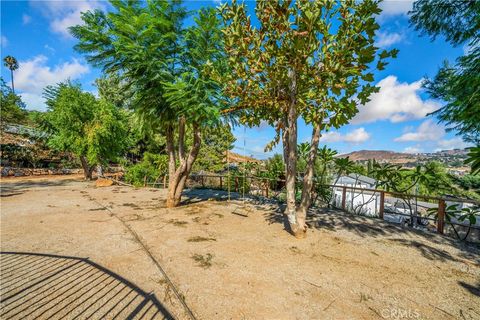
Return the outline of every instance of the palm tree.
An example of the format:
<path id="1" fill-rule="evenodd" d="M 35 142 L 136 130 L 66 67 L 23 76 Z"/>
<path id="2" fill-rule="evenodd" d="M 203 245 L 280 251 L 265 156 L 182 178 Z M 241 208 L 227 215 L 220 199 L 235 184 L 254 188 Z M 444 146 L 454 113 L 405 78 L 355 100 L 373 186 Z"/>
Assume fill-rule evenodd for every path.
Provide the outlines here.
<path id="1" fill-rule="evenodd" d="M 345 158 L 336 158 L 334 161 L 337 174 L 336 181 L 335 179 L 334 185 L 336 185 L 342 175 L 347 175 L 353 172 L 355 168 L 355 162 L 351 161 L 348 156 Z"/>
<path id="2" fill-rule="evenodd" d="M 4 59 L 4 66 L 8 68 L 11 72 L 12 91 L 14 93 L 15 93 L 14 86 L 13 71 L 18 69 L 19 67 L 18 61 L 17 61 L 15 57 L 11 56 L 6 56 Z"/>
<path id="3" fill-rule="evenodd" d="M 305 160 L 306 161 L 310 152 L 310 143 L 306 142 L 302 142 L 304 143 L 300 143 L 297 147 L 298 157 Z"/>

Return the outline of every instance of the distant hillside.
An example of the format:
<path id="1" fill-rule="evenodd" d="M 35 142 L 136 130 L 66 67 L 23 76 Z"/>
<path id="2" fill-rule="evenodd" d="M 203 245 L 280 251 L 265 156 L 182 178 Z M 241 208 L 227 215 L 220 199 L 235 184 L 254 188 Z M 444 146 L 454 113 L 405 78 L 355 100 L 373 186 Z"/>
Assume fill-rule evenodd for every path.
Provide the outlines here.
<path id="1" fill-rule="evenodd" d="M 412 154 L 381 150 L 362 150 L 340 155 L 337 157 L 349 157 L 349 159 L 353 161 L 364 162 L 371 159 L 380 162 L 385 162 L 407 166 L 412 166 L 425 163 L 429 161 L 438 161 L 443 163 L 448 167 L 464 167 L 463 161 L 465 160 L 468 151 L 464 149 L 456 149 L 452 150 L 444 150 L 431 153 L 422 153 Z M 468 166 L 463 169 L 468 170 Z"/>
<path id="2" fill-rule="evenodd" d="M 253 162 L 257 163 L 261 162 L 260 160 L 250 157 L 241 155 L 227 150 L 226 155 L 228 155 L 228 162 L 232 163 L 236 163 Z"/>
<path id="3" fill-rule="evenodd" d="M 350 160 L 355 161 L 364 161 L 370 159 L 380 161 L 387 161 L 403 159 L 415 159 L 416 156 L 412 154 L 393 152 L 394 151 L 376 150 L 359 150 L 361 151 L 356 151 L 346 154 L 339 155 L 338 157 L 349 157 Z"/>

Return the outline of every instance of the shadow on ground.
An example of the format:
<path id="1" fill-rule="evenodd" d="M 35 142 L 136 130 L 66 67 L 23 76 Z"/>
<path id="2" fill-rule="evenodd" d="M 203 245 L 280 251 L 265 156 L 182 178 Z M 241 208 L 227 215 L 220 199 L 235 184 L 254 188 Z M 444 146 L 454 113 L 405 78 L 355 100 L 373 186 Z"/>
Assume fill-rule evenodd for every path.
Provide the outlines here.
<path id="1" fill-rule="evenodd" d="M 375 218 L 352 214 L 333 208 L 322 207 L 320 208 L 311 208 L 308 213 L 307 220 L 307 227 L 322 230 L 326 230 L 334 232 L 341 231 L 347 231 L 363 238 L 374 238 L 394 244 L 413 248 L 420 252 L 426 259 L 441 261 L 460 261 L 459 258 L 467 259 L 480 265 L 480 249 L 474 244 L 464 243 L 451 238 L 440 236 L 431 232 L 419 230 L 391 223 Z M 288 233 L 289 227 L 284 215 L 285 205 L 274 200 L 258 196 L 257 197 L 248 195 L 247 202 L 258 210 L 265 211 L 265 219 L 270 223 L 281 223 Z M 185 198 L 181 205 L 197 204 L 212 199 L 219 201 L 227 201 L 229 197 L 228 192 L 222 190 L 202 189 L 187 189 L 183 194 Z M 460 250 L 457 258 L 441 247 L 450 246 Z M 230 198 L 233 204 L 242 199 L 242 195 L 235 192 L 230 192 Z"/>
<path id="2" fill-rule="evenodd" d="M 0 319 L 30 319 L 37 318 L 60 319 L 64 318 L 75 319 L 173 319 L 172 315 L 157 299 L 154 294 L 145 292 L 134 284 L 109 270 L 85 258 L 33 253 L 13 252 L 0 252 L 0 262 L 2 278 L 0 284 Z"/>
<path id="3" fill-rule="evenodd" d="M 46 187 L 65 186 L 70 184 L 73 182 L 78 182 L 78 179 L 67 179 L 51 180 L 47 180 L 41 179 L 43 180 L 32 180 L 18 181 L 3 183 L 0 186 L 0 197 L 9 197 L 17 195 L 22 194 L 29 189 L 42 187 Z"/>
<path id="4" fill-rule="evenodd" d="M 338 209 L 324 208 L 312 208 L 309 212 L 307 218 L 307 227 L 322 230 L 328 230 L 333 232 L 342 231 L 347 231 L 361 237 L 377 238 L 381 240 L 389 243 L 413 248 L 420 252 L 424 257 L 430 260 L 445 261 L 461 261 L 441 247 L 450 246 L 460 250 L 459 257 L 473 261 L 478 264 L 480 261 L 479 257 L 480 249 L 473 244 L 463 243 L 454 239 L 443 237 L 433 233 L 414 229 L 373 218 L 347 213 Z M 275 210 L 271 210 L 265 214 L 265 219 L 270 223 L 281 223 L 285 226 L 285 219 L 283 213 L 284 208 L 279 207 Z"/>

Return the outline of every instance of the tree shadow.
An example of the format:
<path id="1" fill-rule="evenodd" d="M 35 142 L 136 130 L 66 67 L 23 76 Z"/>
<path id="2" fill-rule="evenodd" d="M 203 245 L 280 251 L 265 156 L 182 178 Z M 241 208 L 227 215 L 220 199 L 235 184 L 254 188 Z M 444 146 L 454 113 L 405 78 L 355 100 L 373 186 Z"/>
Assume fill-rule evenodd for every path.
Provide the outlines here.
<path id="1" fill-rule="evenodd" d="M 346 230 L 354 233 L 362 237 L 373 237 L 384 236 L 390 233 L 404 231 L 402 227 L 401 227 L 378 221 L 379 225 L 372 224 L 372 218 L 346 213 L 340 210 L 328 208 L 313 208 L 308 211 L 307 220 L 307 226 L 310 228 L 321 229 L 336 232 L 340 230 Z M 271 210 L 265 214 L 265 219 L 270 223 L 283 223 L 285 206 L 281 205 L 276 210 Z"/>
<path id="2" fill-rule="evenodd" d="M 18 319 L 37 318 L 60 319 L 64 318 L 75 319 L 111 319 L 115 318 L 126 319 L 173 319 L 172 314 L 158 300 L 153 293 L 147 293 L 128 280 L 92 261 L 86 258 L 34 253 L 18 252 L 0 252 L 2 277 L 0 284 L 0 319 Z"/>
<path id="3" fill-rule="evenodd" d="M 469 284 L 462 281 L 458 281 L 459 285 L 466 289 L 467 290 L 472 294 L 478 297 L 480 297 L 480 280 L 475 287 L 475 285 L 473 285 Z"/>
<path id="4" fill-rule="evenodd" d="M 211 189 L 195 188 L 185 189 L 182 194 L 182 198 L 184 198 L 181 203 L 181 205 L 189 205 L 207 201 L 213 199 L 216 201 L 238 200 L 242 198 L 242 194 L 235 192 L 230 192 L 230 196 L 228 192 L 229 191 Z"/>
<path id="5" fill-rule="evenodd" d="M 334 232 L 346 231 L 361 237 L 377 238 L 391 242 L 391 243 L 413 248 L 417 250 L 426 258 L 430 260 L 447 261 L 461 261 L 457 258 L 462 258 L 478 262 L 480 251 L 474 244 L 465 243 L 427 231 L 413 229 L 405 226 L 395 224 L 375 218 L 357 215 L 345 212 L 337 209 L 327 208 L 313 208 L 309 210 L 307 217 L 307 224 L 309 228 Z M 285 226 L 284 206 L 279 206 L 274 210 L 270 210 L 265 213 L 265 219 L 270 223 L 281 223 Z M 441 248 L 447 246 L 453 247 L 459 251 L 456 257 Z M 288 231 L 288 227 L 284 228 Z"/>
<path id="6" fill-rule="evenodd" d="M 407 247 L 416 249 L 426 258 L 430 260 L 436 260 L 444 262 L 448 260 L 451 261 L 461 261 L 446 251 L 439 248 L 436 248 L 427 244 L 426 243 L 414 240 L 398 238 L 394 239 L 388 239 L 388 241 Z"/>
<path id="7" fill-rule="evenodd" d="M 0 192 L 3 197 L 15 195 L 20 194 L 29 189 L 43 187 L 47 187 L 64 186 L 74 182 L 82 181 L 78 179 L 64 179 L 50 180 L 42 179 L 40 180 L 30 180 L 18 181 L 3 183 L 0 186 Z"/>

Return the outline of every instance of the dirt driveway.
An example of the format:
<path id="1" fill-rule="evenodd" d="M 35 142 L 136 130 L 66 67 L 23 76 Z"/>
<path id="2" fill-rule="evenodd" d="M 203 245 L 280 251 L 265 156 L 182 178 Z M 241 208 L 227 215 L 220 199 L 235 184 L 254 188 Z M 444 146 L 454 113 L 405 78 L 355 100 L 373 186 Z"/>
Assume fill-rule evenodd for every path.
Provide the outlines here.
<path id="1" fill-rule="evenodd" d="M 96 188 L 91 184 L 67 177 L 60 179 L 7 179 L 2 181 L 1 216 L 1 260 L 2 274 L 0 312 L 1 318 L 79 318 L 170 318 L 189 319 L 189 310 L 199 319 L 480 319 L 480 249 L 466 246 L 436 235 L 413 232 L 380 221 L 323 210 L 312 216 L 307 239 L 297 240 L 284 231 L 281 216 L 275 206 L 249 204 L 246 212 L 235 201 L 227 202 L 223 192 L 200 190 L 187 192 L 184 205 L 175 209 L 165 209 L 165 191 L 155 189 L 136 189 L 118 186 Z M 178 290 L 179 298 L 168 284 L 169 279 Z M 247 217 L 233 213 L 248 213 Z"/>

